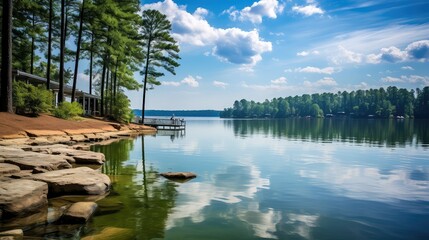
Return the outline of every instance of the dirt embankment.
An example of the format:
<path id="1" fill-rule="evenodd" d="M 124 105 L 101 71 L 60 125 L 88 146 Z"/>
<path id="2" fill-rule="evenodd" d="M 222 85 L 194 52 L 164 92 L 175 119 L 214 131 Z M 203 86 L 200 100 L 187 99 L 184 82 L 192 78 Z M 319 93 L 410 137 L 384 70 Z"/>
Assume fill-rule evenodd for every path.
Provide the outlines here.
<path id="1" fill-rule="evenodd" d="M 37 117 L 29 117 L 2 112 L 0 115 L 0 139 L 7 139 L 22 138 L 46 136 L 77 135 L 82 134 L 97 133 L 121 131 L 127 130 L 145 133 L 155 132 L 155 129 L 147 126 L 132 124 L 125 125 L 93 118 L 84 118 L 78 121 L 61 119 L 48 115 L 43 114 Z"/>

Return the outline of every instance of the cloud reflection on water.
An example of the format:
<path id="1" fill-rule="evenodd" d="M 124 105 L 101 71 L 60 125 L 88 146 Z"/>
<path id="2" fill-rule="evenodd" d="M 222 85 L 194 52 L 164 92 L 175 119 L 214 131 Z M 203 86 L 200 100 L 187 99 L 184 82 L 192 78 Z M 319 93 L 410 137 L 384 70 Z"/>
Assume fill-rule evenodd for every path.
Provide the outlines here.
<path id="1" fill-rule="evenodd" d="M 273 234 L 276 229 L 276 225 L 281 221 L 281 213 L 272 209 L 261 210 L 257 201 L 256 193 L 261 189 L 268 189 L 270 184 L 269 179 L 261 177 L 261 173 L 254 165 L 237 165 L 231 166 L 219 171 L 210 177 L 208 181 L 200 182 L 189 182 L 178 187 L 179 196 L 175 207 L 167 220 L 166 229 L 170 229 L 180 225 L 185 219 L 189 219 L 194 223 L 203 222 L 207 217 L 204 209 L 210 206 L 213 201 L 217 201 L 227 203 L 230 207 L 232 212 L 225 213 L 224 218 L 236 217 L 250 225 L 254 232 L 255 236 L 263 238 L 276 238 Z"/>

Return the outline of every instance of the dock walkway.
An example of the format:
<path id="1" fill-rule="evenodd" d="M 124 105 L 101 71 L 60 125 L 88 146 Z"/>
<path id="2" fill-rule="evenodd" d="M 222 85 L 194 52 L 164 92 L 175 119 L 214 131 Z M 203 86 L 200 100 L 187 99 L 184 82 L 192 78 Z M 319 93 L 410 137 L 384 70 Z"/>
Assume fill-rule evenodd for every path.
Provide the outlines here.
<path id="1" fill-rule="evenodd" d="M 178 118 L 170 119 L 165 119 L 149 118 L 145 118 L 143 124 L 144 122 L 144 125 L 155 127 L 155 128 L 160 129 L 167 130 L 165 129 L 172 130 L 185 130 L 186 125 L 186 121 L 182 119 L 176 119 Z"/>

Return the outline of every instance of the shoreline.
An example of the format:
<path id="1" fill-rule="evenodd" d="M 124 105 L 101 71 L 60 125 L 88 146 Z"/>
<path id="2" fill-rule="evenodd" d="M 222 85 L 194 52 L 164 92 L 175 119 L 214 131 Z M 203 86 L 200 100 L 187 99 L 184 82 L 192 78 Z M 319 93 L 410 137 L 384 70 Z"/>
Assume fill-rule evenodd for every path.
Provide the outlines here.
<path id="1" fill-rule="evenodd" d="M 90 219 L 97 208 L 97 201 L 102 199 L 109 194 L 111 187 L 111 181 L 109 177 L 101 172 L 100 168 L 106 160 L 104 154 L 90 151 L 89 145 L 107 143 L 121 139 L 145 135 L 156 134 L 156 129 L 148 126 L 133 124 L 122 124 L 90 118 L 83 118 L 77 121 L 58 119 L 48 115 L 44 115 L 34 118 L 0 112 L 0 237 L 24 237 L 26 229 L 32 226 L 46 225 L 48 227 L 52 225 L 83 224 Z M 53 199 L 66 197 L 72 195 L 77 197 L 75 202 L 66 202 L 58 206 L 47 205 Z"/>

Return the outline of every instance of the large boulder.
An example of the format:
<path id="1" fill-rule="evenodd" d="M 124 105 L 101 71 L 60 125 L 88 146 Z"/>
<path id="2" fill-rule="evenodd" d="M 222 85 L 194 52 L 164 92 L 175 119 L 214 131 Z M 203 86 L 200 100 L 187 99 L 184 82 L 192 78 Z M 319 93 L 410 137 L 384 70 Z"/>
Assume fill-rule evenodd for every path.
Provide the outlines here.
<path id="1" fill-rule="evenodd" d="M 47 198 L 48 189 L 48 185 L 43 182 L 21 179 L 8 179 L 0 182 L 0 218 L 7 218 L 36 211 L 37 210 L 48 203 Z"/>
<path id="2" fill-rule="evenodd" d="M 49 194 L 52 195 L 77 195 L 81 194 L 96 195 L 103 194 L 109 191 L 111 184 L 111 182 L 108 176 L 90 168 L 86 167 L 77 167 L 79 168 L 68 169 L 49 172 L 38 174 L 33 174 L 32 179 L 45 182 L 49 185 Z"/>
<path id="3" fill-rule="evenodd" d="M 63 223 L 72 224 L 80 223 L 84 223 L 88 221 L 95 211 L 98 205 L 94 202 L 78 202 L 71 205 L 62 216 L 60 221 Z"/>

